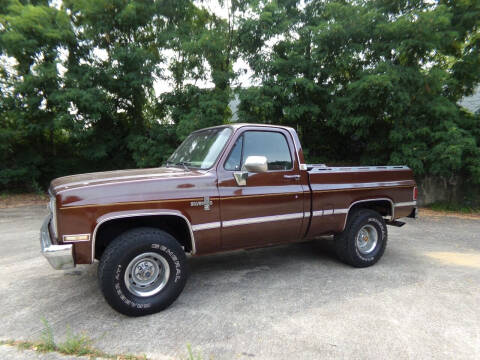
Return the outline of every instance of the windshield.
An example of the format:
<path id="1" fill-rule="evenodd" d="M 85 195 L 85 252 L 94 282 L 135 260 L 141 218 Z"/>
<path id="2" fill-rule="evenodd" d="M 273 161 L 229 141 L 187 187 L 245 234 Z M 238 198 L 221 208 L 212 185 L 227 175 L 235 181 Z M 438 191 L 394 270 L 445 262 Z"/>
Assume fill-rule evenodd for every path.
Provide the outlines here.
<path id="1" fill-rule="evenodd" d="M 224 147 L 232 132 L 231 128 L 214 128 L 195 132 L 189 135 L 170 157 L 167 161 L 167 166 L 171 165 L 189 167 L 193 167 L 201 169 L 208 169 L 213 166 L 220 153 Z"/>

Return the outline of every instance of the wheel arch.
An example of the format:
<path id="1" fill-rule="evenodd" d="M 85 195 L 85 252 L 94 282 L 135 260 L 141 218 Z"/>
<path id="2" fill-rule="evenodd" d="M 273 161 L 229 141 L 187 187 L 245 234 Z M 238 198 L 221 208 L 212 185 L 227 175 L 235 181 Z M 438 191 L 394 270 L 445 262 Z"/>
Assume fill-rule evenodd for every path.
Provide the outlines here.
<path id="1" fill-rule="evenodd" d="M 347 211 L 342 229 L 342 231 L 345 230 L 346 224 L 349 217 L 355 210 L 360 209 L 370 209 L 374 210 L 378 212 L 383 216 L 390 216 L 392 220 L 394 217 L 394 203 L 392 199 L 385 197 L 380 198 L 373 198 L 358 200 L 351 203 Z"/>
<path id="2" fill-rule="evenodd" d="M 185 215 L 178 211 L 170 210 L 150 210 L 152 211 L 109 213 L 98 218 L 92 234 L 91 253 L 91 262 L 93 263 L 95 258 L 99 258 L 108 244 L 117 236 L 126 231 L 136 227 L 145 226 L 161 229 L 169 233 L 176 238 L 179 243 L 184 247 L 185 252 L 195 254 L 196 248 L 193 230 L 190 221 Z"/>

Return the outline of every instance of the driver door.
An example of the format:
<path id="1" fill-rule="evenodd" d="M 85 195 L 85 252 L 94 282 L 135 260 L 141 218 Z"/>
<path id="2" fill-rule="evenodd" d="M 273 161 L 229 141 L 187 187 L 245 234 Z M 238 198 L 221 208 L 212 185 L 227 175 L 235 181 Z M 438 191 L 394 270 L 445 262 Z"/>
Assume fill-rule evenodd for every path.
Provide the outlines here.
<path id="1" fill-rule="evenodd" d="M 217 168 L 222 226 L 221 230 L 222 248 L 227 249 L 262 246 L 290 241 L 298 239 L 304 216 L 304 194 L 300 179 L 299 164 L 294 150 L 293 141 L 289 133 L 282 129 L 269 129 L 247 128 L 242 131 L 238 131 L 236 138 Z M 266 156 L 268 171 L 259 173 L 248 172 L 245 184 L 240 186 L 235 177 L 244 167 L 245 161 L 250 156 Z"/>

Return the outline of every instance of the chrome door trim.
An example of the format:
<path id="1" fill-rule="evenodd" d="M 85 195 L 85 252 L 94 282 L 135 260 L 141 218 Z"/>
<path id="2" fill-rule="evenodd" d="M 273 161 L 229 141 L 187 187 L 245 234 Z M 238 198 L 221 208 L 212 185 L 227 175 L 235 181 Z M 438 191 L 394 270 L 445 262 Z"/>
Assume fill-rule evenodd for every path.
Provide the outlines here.
<path id="1" fill-rule="evenodd" d="M 294 213 L 278 215 L 247 218 L 232 220 L 222 221 L 222 227 L 229 227 L 243 225 L 259 223 L 278 221 L 294 219 L 299 219 L 304 217 L 304 212 L 300 212 L 298 213 Z"/>

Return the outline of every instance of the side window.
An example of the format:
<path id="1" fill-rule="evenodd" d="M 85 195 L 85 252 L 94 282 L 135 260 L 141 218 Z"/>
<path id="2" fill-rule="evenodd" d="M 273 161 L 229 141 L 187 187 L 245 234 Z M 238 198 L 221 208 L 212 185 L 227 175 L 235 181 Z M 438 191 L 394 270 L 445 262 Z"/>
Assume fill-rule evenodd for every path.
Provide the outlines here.
<path id="1" fill-rule="evenodd" d="M 236 140 L 236 141 L 234 146 L 231 151 L 229 156 L 224 166 L 225 170 L 229 170 L 238 171 L 241 169 L 242 159 L 242 151 L 243 139 L 243 135 Z"/>
<path id="2" fill-rule="evenodd" d="M 292 160 L 289 147 L 286 139 L 284 135 L 278 132 L 260 131 L 247 131 L 237 139 L 224 166 L 225 170 L 236 171 L 241 170 L 245 161 L 248 156 L 264 156 L 267 158 L 268 170 L 289 170 L 293 168 Z"/>
<path id="3" fill-rule="evenodd" d="M 242 160 L 242 164 L 248 156 L 264 156 L 267 158 L 268 170 L 289 170 L 293 168 L 293 165 L 290 150 L 285 136 L 279 132 L 261 131 L 248 131 L 244 133 L 244 146 Z"/>

